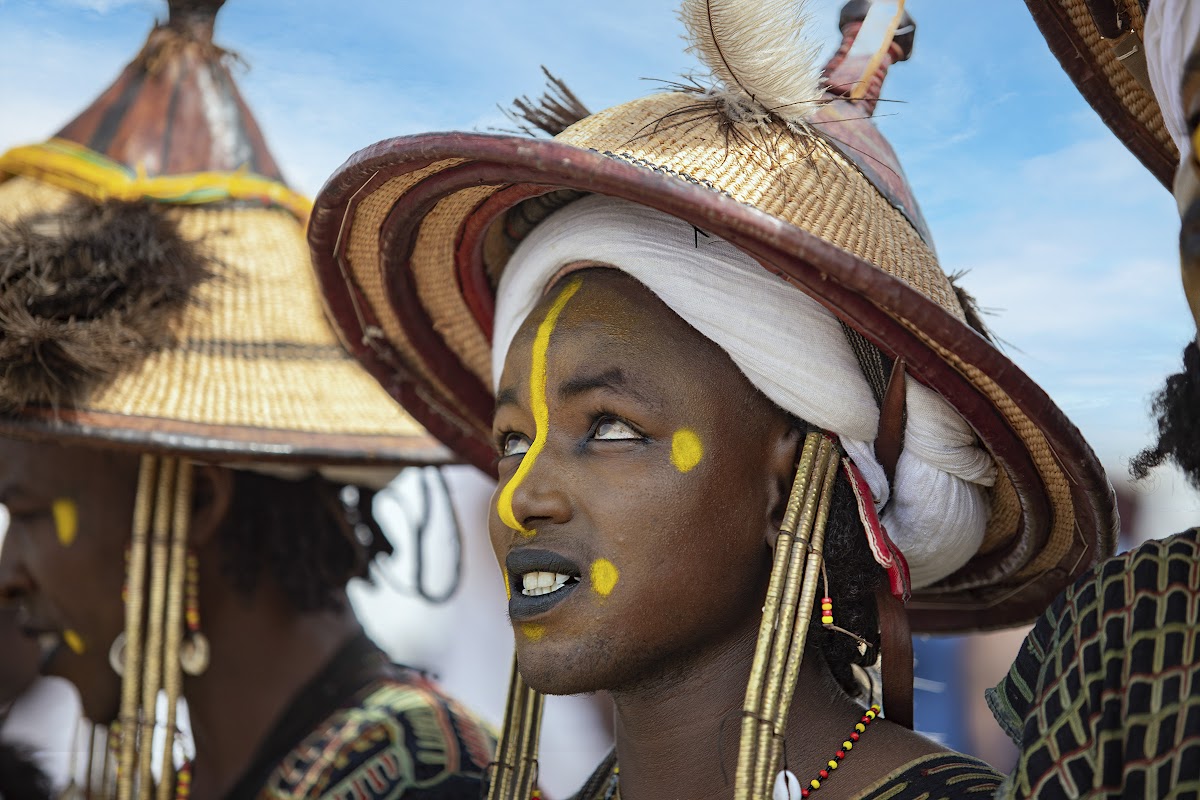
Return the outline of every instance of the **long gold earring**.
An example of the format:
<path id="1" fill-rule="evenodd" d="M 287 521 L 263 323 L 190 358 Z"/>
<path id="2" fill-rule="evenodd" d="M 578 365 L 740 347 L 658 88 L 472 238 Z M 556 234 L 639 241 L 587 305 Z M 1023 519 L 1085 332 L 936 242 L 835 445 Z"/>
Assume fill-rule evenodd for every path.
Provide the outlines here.
<path id="1" fill-rule="evenodd" d="M 188 548 L 186 554 L 186 604 L 184 613 L 187 631 L 186 637 L 182 643 L 180 651 L 180 661 L 184 673 L 193 677 L 201 675 L 207 670 L 210 658 L 210 647 L 207 638 L 200 629 L 200 616 L 198 600 L 198 560 L 193 549 Z"/>
<path id="2" fill-rule="evenodd" d="M 838 445 L 826 434 L 813 432 L 806 435 L 773 558 L 773 564 L 750 679 L 747 685 L 735 783 L 735 800 L 757 800 L 770 795 L 776 779 L 775 772 L 781 759 L 788 712 L 798 678 L 821 570 L 824 534 L 839 463 Z"/>
<path id="3" fill-rule="evenodd" d="M 502 733 L 494 761 L 489 767 L 487 800 L 528 800 L 536 794 L 538 750 L 544 695 L 528 686 L 520 675 L 515 655 L 513 665 Z"/>

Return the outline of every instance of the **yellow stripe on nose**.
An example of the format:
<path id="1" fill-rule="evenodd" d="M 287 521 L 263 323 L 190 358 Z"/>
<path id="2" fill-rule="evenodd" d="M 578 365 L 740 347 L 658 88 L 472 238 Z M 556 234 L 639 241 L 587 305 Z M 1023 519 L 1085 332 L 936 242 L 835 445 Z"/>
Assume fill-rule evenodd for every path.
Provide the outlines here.
<path id="1" fill-rule="evenodd" d="M 504 524 L 526 536 L 532 536 L 536 531 L 526 529 L 516 517 L 512 507 L 513 495 L 534 465 L 547 440 L 549 415 L 546 397 L 547 373 L 547 355 L 550 338 L 563 309 L 582 284 L 582 277 L 577 277 L 565 286 L 548 311 L 538 328 L 533 345 L 532 352 L 530 387 L 530 399 L 535 425 L 535 437 L 514 475 L 502 490 L 497 503 L 497 513 Z"/>

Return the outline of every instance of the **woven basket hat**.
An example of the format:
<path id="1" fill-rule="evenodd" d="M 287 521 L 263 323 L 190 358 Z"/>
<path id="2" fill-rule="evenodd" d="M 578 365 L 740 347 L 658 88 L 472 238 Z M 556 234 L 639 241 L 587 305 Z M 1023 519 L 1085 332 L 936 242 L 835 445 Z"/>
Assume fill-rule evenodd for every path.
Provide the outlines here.
<path id="1" fill-rule="evenodd" d="M 895 155 L 864 114 L 863 100 L 843 99 L 845 83 L 829 80 L 846 64 L 830 62 L 824 83 L 812 80 L 818 109 L 801 122 L 728 90 L 728 79 L 712 92 L 677 91 L 645 97 L 583 118 L 551 140 L 470 133 L 427 134 L 386 140 L 356 153 L 329 179 L 315 203 L 308 233 L 314 261 L 335 322 L 366 367 L 433 433 L 481 469 L 493 469 L 490 342 L 496 286 L 515 245 L 542 217 L 585 193 L 601 193 L 661 210 L 735 245 L 781 278 L 779 292 L 805 291 L 890 357 L 903 356 L 911 375 L 941 395 L 968 421 L 1000 467 L 987 533 L 980 551 L 960 571 L 914 594 L 909 606 L 916 629 L 942 632 L 1003 625 L 1029 619 L 1115 540 L 1111 490 L 1096 459 L 1078 432 L 1037 385 L 968 324 L 954 289 L 940 267 Z M 860 84 L 878 86 L 870 74 L 904 54 L 896 43 L 869 64 Z M 761 29 L 779 31 L 798 22 L 785 18 Z M 731 4 L 708 1 L 715 17 Z"/>
<path id="2" fill-rule="evenodd" d="M 1167 130 L 1147 77 L 1142 37 L 1147 0 L 1026 0 L 1033 17 L 1055 56 L 1085 98 L 1109 127 L 1154 176 L 1170 189 L 1180 155 Z"/>
<path id="3" fill-rule="evenodd" d="M 326 320 L 302 235 L 310 202 L 288 189 L 225 63 L 230 59 L 210 38 L 219 1 L 172 0 L 169 22 L 154 29 L 140 54 L 95 102 L 46 143 L 12 150 L 0 157 L 0 247 L 8 261 L 0 273 L 0 435 L 85 442 L 148 452 L 173 451 L 225 462 L 282 460 L 326 464 L 438 463 L 452 458 L 449 452 L 400 409 L 343 348 Z M 170 302 L 148 303 L 163 331 L 147 332 L 138 320 L 111 323 L 140 285 L 157 280 L 155 263 L 132 264 L 117 279 L 88 271 L 97 264 L 111 266 L 113 242 L 95 243 L 109 223 L 76 210 L 82 201 L 131 201 L 118 216 L 132 208 L 151 209 L 169 228 L 164 247 L 184 249 L 203 262 L 207 277 L 175 293 Z M 92 260 L 61 266 L 84 250 Z M 140 243 L 151 259 L 160 242 Z M 26 252 L 46 253 L 35 267 Z M 87 347 L 116 342 L 108 351 Z"/>

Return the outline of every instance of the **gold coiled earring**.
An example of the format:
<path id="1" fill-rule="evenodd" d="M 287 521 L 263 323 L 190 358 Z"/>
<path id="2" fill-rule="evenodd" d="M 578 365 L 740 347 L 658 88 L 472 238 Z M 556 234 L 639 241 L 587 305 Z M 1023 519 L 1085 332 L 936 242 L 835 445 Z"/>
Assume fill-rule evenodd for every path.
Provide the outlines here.
<path id="1" fill-rule="evenodd" d="M 782 755 L 787 716 L 798 678 L 822 567 L 824 535 L 840 460 L 840 448 L 829 435 L 813 432 L 806 435 L 782 525 L 775 544 L 771 575 L 744 704 L 735 783 L 735 800 L 758 800 L 770 796 Z"/>
<path id="2" fill-rule="evenodd" d="M 514 655 L 503 728 L 494 761 L 489 767 L 488 800 L 529 800 L 536 790 L 539 742 L 544 696 L 527 685 L 522 678 Z"/>

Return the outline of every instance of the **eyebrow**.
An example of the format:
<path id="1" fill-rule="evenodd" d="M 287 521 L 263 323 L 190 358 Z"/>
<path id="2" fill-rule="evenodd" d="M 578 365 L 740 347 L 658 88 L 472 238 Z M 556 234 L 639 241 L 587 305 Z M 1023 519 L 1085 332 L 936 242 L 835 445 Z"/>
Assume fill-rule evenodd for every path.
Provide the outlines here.
<path id="1" fill-rule="evenodd" d="M 560 399 L 567 400 L 597 390 L 604 390 L 627 396 L 653 409 L 662 407 L 659 401 L 640 390 L 621 368 L 612 368 L 599 373 L 578 375 L 559 384 L 558 393 Z"/>
<path id="2" fill-rule="evenodd" d="M 496 395 L 495 408 L 499 409 L 500 407 L 517 404 L 517 391 L 515 387 L 509 387 L 500 390 Z"/>

